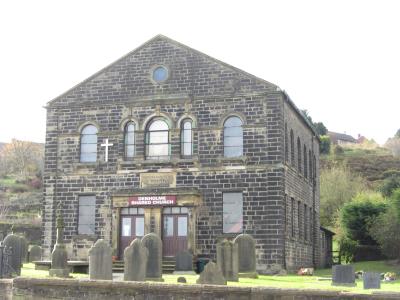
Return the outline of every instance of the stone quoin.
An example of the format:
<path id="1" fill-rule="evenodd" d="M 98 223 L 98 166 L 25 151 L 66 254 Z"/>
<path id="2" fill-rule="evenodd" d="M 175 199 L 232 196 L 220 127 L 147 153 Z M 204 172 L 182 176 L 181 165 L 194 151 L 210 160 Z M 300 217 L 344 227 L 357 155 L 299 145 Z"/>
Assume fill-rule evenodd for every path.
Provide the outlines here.
<path id="1" fill-rule="evenodd" d="M 56 241 L 56 228 L 55 211 L 57 203 L 61 203 L 65 223 L 64 240 L 70 260 L 87 259 L 88 251 L 97 239 L 102 239 L 111 245 L 114 257 L 123 260 L 124 250 L 135 239 L 154 232 L 162 241 L 162 257 L 174 256 L 181 251 L 190 251 L 194 257 L 209 260 L 216 260 L 217 242 L 224 239 L 231 240 L 243 233 L 251 235 L 255 242 L 256 268 L 261 275 L 273 265 L 287 270 L 321 265 L 319 210 L 319 138 L 315 131 L 287 94 L 277 86 L 161 35 L 158 35 L 50 102 L 46 106 L 47 114 L 44 176 L 43 223 L 43 258 L 49 258 Z"/>

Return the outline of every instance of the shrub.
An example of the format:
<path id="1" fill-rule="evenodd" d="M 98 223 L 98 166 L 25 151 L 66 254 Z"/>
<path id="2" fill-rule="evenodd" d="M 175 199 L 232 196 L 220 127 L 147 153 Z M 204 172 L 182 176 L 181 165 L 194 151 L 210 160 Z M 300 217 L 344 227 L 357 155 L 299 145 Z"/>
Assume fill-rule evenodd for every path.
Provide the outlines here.
<path id="1" fill-rule="evenodd" d="M 330 153 L 330 149 L 331 145 L 330 137 L 326 135 L 322 135 L 324 136 L 320 136 L 320 141 L 321 139 L 320 146 L 320 153 L 323 154 L 328 154 Z"/>
<path id="2" fill-rule="evenodd" d="M 389 198 L 389 207 L 385 213 L 378 216 L 371 221 L 368 229 L 371 236 L 377 241 L 380 246 L 382 251 L 387 257 L 392 258 L 399 258 L 400 254 L 400 188 L 393 191 L 391 198 Z"/>
<path id="3" fill-rule="evenodd" d="M 377 243 L 375 239 L 370 234 L 368 230 L 370 225 L 370 222 L 386 211 L 387 205 L 380 193 L 363 193 L 358 195 L 350 202 L 344 205 L 340 212 L 340 225 L 343 229 L 345 236 L 349 239 L 357 242 L 361 245 L 376 245 Z"/>

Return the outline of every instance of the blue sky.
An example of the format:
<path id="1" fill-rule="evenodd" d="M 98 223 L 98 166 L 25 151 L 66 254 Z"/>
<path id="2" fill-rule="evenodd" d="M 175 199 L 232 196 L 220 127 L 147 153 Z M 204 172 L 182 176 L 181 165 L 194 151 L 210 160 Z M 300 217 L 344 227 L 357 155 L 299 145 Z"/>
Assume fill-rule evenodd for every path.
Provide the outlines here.
<path id="1" fill-rule="evenodd" d="M 331 131 L 346 132 L 355 136 L 359 133 L 383 143 L 400 128 L 399 116 L 400 102 L 400 20 L 398 16 L 400 1 L 281 1 L 89 1 L 19 1 L 0 2 L 0 80 L 1 84 L 0 141 L 7 142 L 13 138 L 44 142 L 45 132 L 45 110 L 43 106 L 49 101 L 154 36 L 160 33 L 278 85 L 288 93 L 299 108 L 308 110 L 315 121 L 323 121 Z"/>

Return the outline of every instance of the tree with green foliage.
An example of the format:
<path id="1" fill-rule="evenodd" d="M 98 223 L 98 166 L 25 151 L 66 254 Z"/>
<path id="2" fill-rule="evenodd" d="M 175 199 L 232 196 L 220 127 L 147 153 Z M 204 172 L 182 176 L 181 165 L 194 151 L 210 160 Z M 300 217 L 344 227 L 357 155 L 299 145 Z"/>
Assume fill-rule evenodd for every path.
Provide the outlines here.
<path id="1" fill-rule="evenodd" d="M 320 175 L 320 215 L 321 225 L 327 227 L 334 227 L 336 218 L 341 207 L 348 202 L 358 194 L 367 191 L 368 189 L 366 180 L 360 176 L 352 173 L 347 167 L 340 165 L 326 169 L 322 169 Z"/>
<path id="2" fill-rule="evenodd" d="M 351 202 L 345 203 L 340 212 L 339 223 L 345 233 L 346 237 L 353 241 L 355 241 L 361 245 L 377 245 L 377 241 L 372 237 L 369 231 L 370 222 L 381 214 L 386 212 L 387 208 L 387 203 L 380 193 L 374 193 L 368 192 L 366 193 L 362 193 L 353 198 Z"/>
<path id="3" fill-rule="evenodd" d="M 397 189 L 399 189 L 400 187 L 400 173 L 395 173 L 390 176 L 386 177 L 379 188 L 379 190 L 383 195 L 387 197 L 391 197 L 393 192 Z"/>
<path id="4" fill-rule="evenodd" d="M 321 122 L 320 122 L 313 123 L 314 126 L 317 132 L 320 136 L 327 135 L 328 130 L 327 129 L 325 125 Z"/>
<path id="5" fill-rule="evenodd" d="M 377 241 L 380 246 L 382 251 L 387 257 L 392 259 L 396 259 L 400 258 L 400 188 L 393 191 L 391 196 L 388 201 L 388 208 L 385 213 L 371 219 L 368 230 L 373 239 Z"/>
<path id="6" fill-rule="evenodd" d="M 400 138 L 400 129 L 398 129 L 394 137 L 396 138 Z"/>
<path id="7" fill-rule="evenodd" d="M 312 124 L 319 136 L 321 136 L 326 135 L 328 131 L 325 125 L 321 122 L 313 122 L 312 118 L 307 110 L 301 110 L 301 111 L 305 118 L 307 118 L 310 123 L 311 124 Z"/>
<path id="8" fill-rule="evenodd" d="M 331 143 L 330 137 L 326 135 L 322 135 L 324 136 L 320 136 L 320 153 L 323 154 L 328 154 L 330 153 Z"/>

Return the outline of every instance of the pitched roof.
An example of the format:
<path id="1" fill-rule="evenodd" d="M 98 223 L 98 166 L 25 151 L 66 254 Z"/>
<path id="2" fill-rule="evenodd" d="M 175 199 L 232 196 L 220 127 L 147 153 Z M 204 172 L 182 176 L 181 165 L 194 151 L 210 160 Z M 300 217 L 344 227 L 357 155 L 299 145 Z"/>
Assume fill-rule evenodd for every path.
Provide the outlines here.
<path id="1" fill-rule="evenodd" d="M 218 64 L 233 71 L 241 74 L 247 77 L 264 84 L 275 90 L 280 91 L 279 87 L 276 85 L 263 79 L 242 70 L 226 63 L 201 52 L 188 46 L 183 44 L 163 35 L 159 34 L 154 37 L 128 53 L 105 67 L 71 88 L 62 94 L 51 100 L 47 104 L 47 106 L 51 106 L 55 102 L 93 79 L 104 73 L 117 64 L 127 58 L 133 55 L 154 42 L 162 40 L 169 43 L 186 50 L 201 56 L 206 59 L 213 62 Z"/>
<path id="2" fill-rule="evenodd" d="M 339 140 L 348 142 L 357 143 L 357 140 L 351 136 L 343 133 L 340 133 L 328 131 L 328 135 L 331 139 L 332 142 L 335 142 Z"/>

